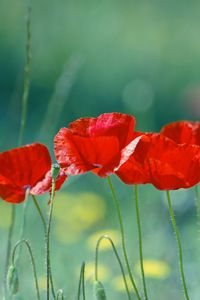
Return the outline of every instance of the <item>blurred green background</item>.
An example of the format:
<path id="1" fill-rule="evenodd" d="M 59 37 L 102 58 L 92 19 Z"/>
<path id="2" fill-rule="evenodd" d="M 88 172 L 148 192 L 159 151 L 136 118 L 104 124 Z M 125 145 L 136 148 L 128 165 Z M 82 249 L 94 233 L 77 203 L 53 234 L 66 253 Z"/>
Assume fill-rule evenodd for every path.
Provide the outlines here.
<path id="1" fill-rule="evenodd" d="M 24 143 L 30 143 L 36 141 L 46 143 L 53 155 L 53 137 L 60 127 L 67 126 L 72 120 L 86 116 L 96 116 L 104 112 L 119 111 L 137 116 L 137 130 L 157 131 L 166 123 L 181 119 L 199 120 L 200 114 L 200 42 L 199 33 L 200 21 L 199 17 L 200 1 L 179 1 L 93 0 L 76 1 L 72 0 L 34 0 L 32 4 L 31 30 L 32 58 L 31 87 Z M 64 289 L 68 299 L 75 299 L 78 282 L 78 270 L 83 259 L 88 265 L 87 293 L 89 299 L 93 299 L 91 275 L 93 268 L 91 264 L 94 260 L 94 241 L 101 232 L 108 232 L 116 238 L 116 243 L 121 251 L 118 232 L 118 225 L 107 182 L 90 174 L 68 180 L 63 188 L 56 203 L 52 237 L 52 263 L 57 287 Z M 0 7 L 0 104 L 0 151 L 17 146 L 19 132 L 25 58 L 27 1 L 1 0 Z M 165 195 L 150 186 L 140 187 L 140 200 L 144 246 L 144 257 L 146 261 L 147 283 L 150 299 L 155 300 L 183 300 L 178 271 L 177 250 L 168 217 Z M 200 276 L 199 266 L 200 262 L 199 255 L 200 246 L 194 202 L 194 194 L 191 190 L 173 192 L 173 202 L 183 242 L 186 275 L 191 300 L 198 300 L 200 296 L 199 280 Z M 141 285 L 140 273 L 137 271 L 138 251 L 133 192 L 131 187 L 126 187 L 116 178 L 114 183 L 117 188 L 124 217 L 129 254 L 137 282 Z M 127 299 L 119 277 L 120 272 L 110 249 L 103 251 L 101 258 L 102 266 L 102 277 L 109 299 Z M 26 236 L 31 242 L 37 258 L 41 289 L 45 289 L 44 268 L 43 234 L 41 225 L 30 200 L 28 211 Z M 35 299 L 28 258 L 23 255 L 20 267 L 20 292 L 16 299 Z M 1 263 L 0 274 L 2 279 L 8 225 L 10 212 L 10 205 L 1 201 L 0 206 Z M 18 235 L 22 205 L 17 205 L 18 215 L 15 242 Z M 44 210 L 47 210 L 47 196 L 40 200 Z"/>

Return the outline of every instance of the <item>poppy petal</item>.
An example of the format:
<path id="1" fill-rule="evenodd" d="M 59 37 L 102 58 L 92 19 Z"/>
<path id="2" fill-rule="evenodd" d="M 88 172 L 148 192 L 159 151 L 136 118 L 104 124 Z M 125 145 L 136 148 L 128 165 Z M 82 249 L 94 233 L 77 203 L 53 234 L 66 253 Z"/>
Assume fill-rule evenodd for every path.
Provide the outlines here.
<path id="1" fill-rule="evenodd" d="M 14 185 L 14 184 L 4 177 L 0 175 L 0 197 L 4 200 L 11 203 L 21 203 L 25 198 L 25 191 L 22 189 Z"/>
<path id="2" fill-rule="evenodd" d="M 38 143 L 28 145 L 0 153 L 0 175 L 4 176 L 4 177 L 9 179 L 12 183 L 19 187 L 28 186 L 26 185 L 34 186 L 38 181 L 44 177 L 47 172 L 51 167 L 51 159 L 47 148 L 43 145 Z"/>
<path id="3" fill-rule="evenodd" d="M 103 136 L 87 138 L 81 136 L 73 135 L 70 130 L 66 128 L 62 128 L 59 132 L 55 137 L 54 142 L 55 155 L 57 160 L 59 164 L 68 174 L 73 175 L 81 174 L 91 170 L 97 169 L 109 164 L 119 153 L 119 146 L 117 138 L 113 136 Z"/>
<path id="4" fill-rule="evenodd" d="M 173 140 L 175 142 L 181 144 L 183 143 L 200 145 L 200 122 L 199 122 L 179 121 L 178 122 L 174 122 L 166 125 L 161 129 L 161 134 L 162 134 Z"/>
<path id="5" fill-rule="evenodd" d="M 70 124 L 70 129 L 73 134 L 86 137 L 109 136 L 116 136 L 119 140 L 120 147 L 123 147 L 130 142 L 134 135 L 135 119 L 133 116 L 125 114 L 118 113 L 105 113 L 95 118 L 81 118 L 75 121 Z"/>
<path id="6" fill-rule="evenodd" d="M 166 137 L 158 134 L 148 134 L 141 137 L 129 159 L 125 161 L 125 163 L 120 165 L 118 169 L 116 169 L 116 173 L 126 184 L 150 183 L 159 189 L 163 190 L 183 188 L 191 187 L 200 181 L 200 146 L 182 144 L 181 146 Z"/>
<path id="7" fill-rule="evenodd" d="M 52 182 L 51 170 L 47 172 L 44 178 L 40 181 L 30 190 L 30 194 L 34 195 L 38 195 L 43 194 L 47 192 L 51 192 Z M 60 169 L 60 172 L 56 180 L 56 186 L 55 190 L 59 190 L 62 185 L 66 179 L 67 177 L 64 171 L 65 170 Z"/>

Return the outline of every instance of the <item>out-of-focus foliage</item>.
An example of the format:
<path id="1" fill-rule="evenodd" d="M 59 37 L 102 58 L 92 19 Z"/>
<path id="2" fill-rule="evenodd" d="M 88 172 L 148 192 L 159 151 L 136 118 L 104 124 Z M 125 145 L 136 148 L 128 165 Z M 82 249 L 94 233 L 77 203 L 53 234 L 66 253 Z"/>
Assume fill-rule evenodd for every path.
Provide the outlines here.
<path id="1" fill-rule="evenodd" d="M 93 1 L 89 0 L 81 1 L 66 0 L 68 1 L 32 1 L 32 48 L 33 55 L 31 96 L 29 108 L 29 119 L 27 137 L 27 141 L 39 136 L 50 99 L 55 90 L 55 86 L 66 72 L 65 63 L 69 64 L 68 72 L 59 89 L 65 91 L 70 81 L 70 92 L 66 92 L 65 100 L 59 118 L 55 112 L 56 119 L 50 114 L 49 124 L 54 123 L 53 131 L 78 117 L 95 115 L 107 111 L 120 111 L 135 114 L 138 118 L 138 128 L 148 130 L 159 129 L 163 123 L 180 118 L 198 119 L 200 115 L 199 101 L 200 97 L 199 76 L 200 52 L 199 28 L 200 22 L 199 15 L 200 3 L 196 1 L 138 1 L 127 0 Z M 0 14 L 0 58 L 1 70 L 0 75 L 1 125 L 5 125 L 5 119 L 10 121 L 6 128 L 10 135 L 5 137 L 1 126 L 1 148 L 14 145 L 16 141 L 15 133 L 19 125 L 20 103 L 25 52 L 25 27 L 26 1 L 2 0 Z M 44 130 L 41 138 L 48 142 L 52 140 L 50 136 L 46 138 Z"/>

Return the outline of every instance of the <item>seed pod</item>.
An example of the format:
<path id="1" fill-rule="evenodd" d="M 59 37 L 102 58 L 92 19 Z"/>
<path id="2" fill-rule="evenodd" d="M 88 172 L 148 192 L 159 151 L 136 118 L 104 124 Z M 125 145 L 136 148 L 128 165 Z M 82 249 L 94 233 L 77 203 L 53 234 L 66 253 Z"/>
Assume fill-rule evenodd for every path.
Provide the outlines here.
<path id="1" fill-rule="evenodd" d="M 103 284 L 99 281 L 95 281 L 94 284 L 93 289 L 94 287 L 94 293 L 97 300 L 105 300 L 107 299 L 106 296 Z"/>
<path id="2" fill-rule="evenodd" d="M 19 287 L 19 282 L 17 268 L 16 270 L 15 266 L 11 265 L 9 268 L 7 275 L 7 285 L 8 289 L 12 295 L 13 295 L 17 294 Z"/>
<path id="3" fill-rule="evenodd" d="M 54 165 L 53 163 L 51 170 L 51 174 L 53 179 L 56 180 L 59 174 L 60 170 L 60 166 L 56 163 Z"/>

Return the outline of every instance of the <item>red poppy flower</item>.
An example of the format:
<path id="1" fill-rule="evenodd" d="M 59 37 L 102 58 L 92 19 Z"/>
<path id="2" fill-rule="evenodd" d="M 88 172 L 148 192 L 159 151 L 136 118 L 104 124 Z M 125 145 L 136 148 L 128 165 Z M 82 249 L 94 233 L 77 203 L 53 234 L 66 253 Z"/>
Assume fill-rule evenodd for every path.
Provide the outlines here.
<path id="1" fill-rule="evenodd" d="M 75 175 L 84 173 L 91 170 L 100 176 L 105 176 L 117 166 L 120 160 L 121 154 L 121 150 L 134 138 L 134 132 L 135 120 L 132 116 L 119 113 L 105 113 L 96 118 L 81 118 L 70 124 L 69 128 L 62 128 L 55 137 L 54 142 L 55 155 L 57 160 L 61 167 L 65 169 L 68 174 Z"/>
<path id="2" fill-rule="evenodd" d="M 119 166 L 115 169 L 115 173 L 121 178 L 121 180 L 127 184 L 141 184 L 150 183 L 160 190 L 164 190 L 184 188 L 188 188 L 196 184 L 200 181 L 200 147 L 196 145 L 178 144 L 163 135 L 157 134 L 145 134 L 132 141 L 122 152 L 122 157 Z"/>
<path id="3" fill-rule="evenodd" d="M 168 137 L 173 140 L 177 143 L 181 144 L 183 143 L 199 145 L 200 147 L 200 122 L 199 122 L 179 121 L 178 122 L 174 122 L 166 125 L 161 129 L 161 134 L 162 134 Z"/>
<path id="4" fill-rule="evenodd" d="M 22 202 L 25 198 L 25 194 L 28 187 L 30 190 L 30 194 L 37 195 L 47 192 L 51 191 L 51 185 L 52 181 L 51 174 L 51 158 L 47 148 L 41 144 L 36 143 L 17 148 L 1 153 L 0 154 L 0 197 L 7 202 L 18 203 Z M 61 170 L 56 183 L 56 189 L 60 188 L 66 178 L 66 176 L 63 170 Z"/>

